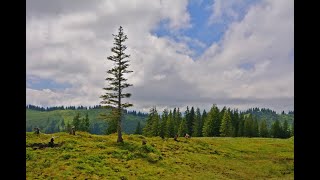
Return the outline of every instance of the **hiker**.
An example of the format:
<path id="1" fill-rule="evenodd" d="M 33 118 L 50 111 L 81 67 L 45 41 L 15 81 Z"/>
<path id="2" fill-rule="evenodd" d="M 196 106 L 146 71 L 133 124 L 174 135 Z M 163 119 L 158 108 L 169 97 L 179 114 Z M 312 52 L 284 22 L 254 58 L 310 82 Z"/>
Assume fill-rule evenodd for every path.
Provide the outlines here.
<path id="1" fill-rule="evenodd" d="M 54 147 L 54 137 L 52 137 L 49 143 L 49 147 Z"/>
<path id="2" fill-rule="evenodd" d="M 74 125 L 71 129 L 70 134 L 75 135 L 75 127 Z"/>
<path id="3" fill-rule="evenodd" d="M 37 128 L 34 128 L 35 132 L 35 134 L 39 134 L 40 133 L 39 128 L 35 127 Z"/>
<path id="4" fill-rule="evenodd" d="M 185 136 L 186 139 L 190 138 L 190 135 L 186 133 Z"/>
<path id="5" fill-rule="evenodd" d="M 174 140 L 177 141 L 178 141 L 177 138 L 178 138 L 178 134 L 177 133 L 174 137 Z"/>

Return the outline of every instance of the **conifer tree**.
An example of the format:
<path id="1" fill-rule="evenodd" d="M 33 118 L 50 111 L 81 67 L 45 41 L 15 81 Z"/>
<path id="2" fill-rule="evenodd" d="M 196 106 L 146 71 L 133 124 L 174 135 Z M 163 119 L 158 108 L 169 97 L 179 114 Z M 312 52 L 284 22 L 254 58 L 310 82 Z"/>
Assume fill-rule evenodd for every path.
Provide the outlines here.
<path id="1" fill-rule="evenodd" d="M 167 125 L 167 132 L 166 130 L 168 137 L 173 137 L 175 136 L 174 127 L 173 115 L 171 109 L 168 116 Z"/>
<path id="2" fill-rule="evenodd" d="M 176 125 L 175 130 L 175 134 L 178 134 L 179 129 L 182 119 L 182 113 L 181 113 L 179 108 L 178 108 L 176 114 L 176 119 L 175 117 L 176 121 L 175 127 Z"/>
<path id="3" fill-rule="evenodd" d="M 109 60 L 115 63 L 115 66 L 111 69 L 107 71 L 110 76 L 105 79 L 109 82 L 109 87 L 102 88 L 107 91 L 104 95 L 100 96 L 103 100 L 100 102 L 106 107 L 115 107 L 117 111 L 114 115 L 117 120 L 117 132 L 118 136 L 117 138 L 117 142 L 123 142 L 122 133 L 122 119 L 123 109 L 129 107 L 134 106 L 129 103 L 122 103 L 122 98 L 128 98 L 132 95 L 129 93 L 123 93 L 124 89 L 133 85 L 125 82 L 128 80 L 124 76 L 124 74 L 134 72 L 127 70 L 129 63 L 128 65 L 129 60 L 124 60 L 131 56 L 124 53 L 127 47 L 124 43 L 127 38 L 123 31 L 123 29 L 120 25 L 118 34 L 116 35 L 113 34 L 114 38 L 114 44 L 115 46 L 111 48 L 112 53 L 116 54 L 108 57 L 108 61 Z"/>
<path id="4" fill-rule="evenodd" d="M 68 120 L 65 131 L 68 132 L 72 131 L 71 130 L 71 125 L 69 121 Z"/>
<path id="5" fill-rule="evenodd" d="M 204 123 L 202 133 L 203 131 L 203 136 L 206 137 L 211 137 L 216 135 L 214 131 L 215 130 L 214 127 L 216 121 L 217 123 L 219 116 L 219 112 L 218 107 L 214 104 L 211 108 L 209 112 L 208 113 L 207 118 L 206 118 Z"/>
<path id="6" fill-rule="evenodd" d="M 259 131 L 260 137 L 268 137 L 269 132 L 268 131 L 266 120 L 265 119 L 261 121 Z"/>
<path id="7" fill-rule="evenodd" d="M 60 127 L 61 127 L 60 131 L 64 131 L 65 129 L 65 123 L 63 117 L 61 120 Z"/>
<path id="8" fill-rule="evenodd" d="M 195 113 L 193 105 L 190 111 L 189 118 L 187 122 L 188 132 L 189 135 L 193 136 L 194 130 L 193 128 L 195 120 Z"/>
<path id="9" fill-rule="evenodd" d="M 203 129 L 205 120 L 207 117 L 207 113 L 205 109 L 204 109 L 202 113 L 201 120 L 201 126 L 200 124 L 201 128 L 201 136 L 205 136 L 203 134 Z"/>
<path id="10" fill-rule="evenodd" d="M 88 113 L 87 113 L 84 119 L 84 131 L 89 132 L 90 123 L 89 120 Z"/>
<path id="11" fill-rule="evenodd" d="M 168 115 L 168 110 L 166 109 L 165 108 L 162 114 L 160 128 L 159 136 L 162 137 L 168 137 L 168 135 L 166 131 L 167 131 L 167 127 Z"/>
<path id="12" fill-rule="evenodd" d="M 257 118 L 254 118 L 253 125 L 253 135 L 251 136 L 255 137 L 258 137 L 259 135 L 259 126 Z"/>
<path id="13" fill-rule="evenodd" d="M 134 134 L 142 134 L 142 130 L 141 126 L 140 121 L 138 121 L 136 129 Z"/>
<path id="14" fill-rule="evenodd" d="M 246 136 L 244 134 L 244 117 L 243 113 L 241 113 L 239 119 L 238 132 L 237 136 L 240 137 Z"/>
<path id="15" fill-rule="evenodd" d="M 253 137 L 253 121 L 252 114 L 248 114 L 250 115 L 245 116 L 244 125 L 244 136 L 249 137 Z"/>
<path id="16" fill-rule="evenodd" d="M 195 121 L 193 129 L 194 129 L 194 134 L 193 136 L 197 137 L 201 137 L 202 135 L 201 119 L 201 115 L 199 107 L 198 109 L 197 107 L 195 117 Z"/>
<path id="17" fill-rule="evenodd" d="M 149 112 L 148 118 L 147 119 L 146 124 L 143 130 L 143 134 L 146 136 L 150 137 L 151 136 L 155 136 L 159 135 L 159 129 L 160 131 L 159 124 L 159 117 L 157 112 L 156 107 L 152 107 Z"/>
<path id="18" fill-rule="evenodd" d="M 271 134 L 273 138 L 279 138 L 281 137 L 282 129 L 282 128 L 278 119 L 277 118 L 273 124 L 272 123 L 271 130 Z"/>
<path id="19" fill-rule="evenodd" d="M 178 132 L 179 136 L 183 136 L 187 133 L 188 129 L 187 128 L 186 117 L 183 117 L 181 123 L 180 123 Z"/>
<path id="20" fill-rule="evenodd" d="M 73 119 L 73 123 L 72 121 L 73 127 L 74 125 L 76 130 L 81 130 L 81 124 L 80 115 L 78 112 L 74 118 Z"/>
<path id="21" fill-rule="evenodd" d="M 285 118 L 285 122 L 284 120 L 282 128 L 283 133 L 282 134 L 282 138 L 289 138 L 290 136 L 290 132 L 287 120 Z"/>
<path id="22" fill-rule="evenodd" d="M 232 136 L 233 132 L 230 113 L 227 109 L 227 112 L 226 110 L 222 119 L 220 130 L 220 136 L 224 137 L 228 137 Z"/>

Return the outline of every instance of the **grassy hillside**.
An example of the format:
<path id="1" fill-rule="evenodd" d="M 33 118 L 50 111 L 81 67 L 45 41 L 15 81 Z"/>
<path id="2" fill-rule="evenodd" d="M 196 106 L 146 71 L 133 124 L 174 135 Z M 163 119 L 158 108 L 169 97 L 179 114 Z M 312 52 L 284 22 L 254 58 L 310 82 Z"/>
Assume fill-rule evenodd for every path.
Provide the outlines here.
<path id="1" fill-rule="evenodd" d="M 55 124 L 60 124 L 63 119 L 65 124 L 73 122 L 71 121 L 77 113 L 80 113 L 80 118 L 84 117 L 87 112 L 90 120 L 90 132 L 96 134 L 105 134 L 104 130 L 106 129 L 107 125 L 106 121 L 98 119 L 99 114 L 105 112 L 109 112 L 109 110 L 103 109 L 93 109 L 87 110 L 83 109 L 75 110 L 65 110 L 43 111 L 38 111 L 34 110 L 26 109 L 26 125 L 27 131 L 32 131 L 33 127 L 39 127 L 44 133 L 46 128 L 53 120 Z M 123 131 L 129 134 L 134 132 L 137 125 L 138 121 L 141 121 L 141 125 L 145 124 L 145 117 L 136 116 L 131 114 L 125 114 L 123 124 Z"/>
<path id="2" fill-rule="evenodd" d="M 116 144 L 116 135 L 94 135 L 87 133 L 79 132 L 76 136 L 72 136 L 66 133 L 58 133 L 54 134 L 58 147 L 38 149 L 35 143 L 48 143 L 52 135 L 46 134 L 36 135 L 32 133 L 26 133 L 26 146 L 27 144 L 26 165 L 27 179 L 74 179 L 75 176 L 78 179 L 172 179 L 244 179 L 248 180 L 253 179 L 294 179 L 294 167 L 293 138 L 287 139 L 251 138 L 190 138 L 192 139 L 179 138 L 180 142 L 177 142 L 172 139 L 163 140 L 159 137 L 147 138 L 147 145 L 141 145 L 141 142 L 144 137 L 140 135 L 124 135 L 124 144 Z"/>

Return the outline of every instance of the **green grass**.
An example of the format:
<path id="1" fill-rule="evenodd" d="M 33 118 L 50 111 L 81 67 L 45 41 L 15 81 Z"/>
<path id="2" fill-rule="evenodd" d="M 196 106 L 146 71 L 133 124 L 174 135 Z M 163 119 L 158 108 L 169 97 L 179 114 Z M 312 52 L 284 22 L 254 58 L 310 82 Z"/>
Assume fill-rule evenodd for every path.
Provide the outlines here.
<path id="1" fill-rule="evenodd" d="M 287 139 L 255 138 L 190 138 L 192 139 L 179 138 L 180 142 L 177 142 L 172 139 L 163 140 L 159 137 L 147 138 L 147 145 L 142 145 L 141 142 L 144 137 L 140 135 L 123 135 L 124 143 L 116 143 L 116 135 L 94 135 L 78 131 L 76 137 L 65 133 L 59 133 L 53 134 L 55 137 L 55 143 L 60 145 L 59 147 L 39 149 L 34 149 L 31 147 L 27 147 L 26 160 L 26 165 L 27 179 L 74 179 L 75 176 L 78 179 L 151 179 L 243 179 L 294 179 L 294 167 L 293 138 Z M 26 138 L 27 146 L 37 143 L 48 143 L 52 135 L 45 134 L 36 135 L 32 133 L 26 133 Z"/>

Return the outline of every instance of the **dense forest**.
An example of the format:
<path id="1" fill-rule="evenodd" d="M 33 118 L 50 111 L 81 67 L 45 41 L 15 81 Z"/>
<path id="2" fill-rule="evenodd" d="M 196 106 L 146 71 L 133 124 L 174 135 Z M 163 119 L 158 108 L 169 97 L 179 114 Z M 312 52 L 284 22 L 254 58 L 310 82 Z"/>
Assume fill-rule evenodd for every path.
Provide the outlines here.
<path id="1" fill-rule="evenodd" d="M 174 137 L 175 133 L 182 137 L 186 133 L 195 137 L 212 136 L 253 137 L 269 137 L 286 138 L 293 135 L 294 110 L 287 113 L 283 112 L 279 114 L 272 110 L 264 108 L 251 108 L 245 111 L 240 111 L 224 107 L 220 110 L 216 105 L 213 105 L 209 112 L 202 111 L 198 108 L 192 107 L 181 113 L 179 108 L 175 108 L 171 110 L 166 109 L 162 112 L 158 112 L 156 107 L 151 108 L 149 113 L 145 113 L 138 111 L 124 111 L 124 121 L 122 125 L 125 133 L 130 134 L 142 134 L 147 136 Z M 46 108 L 32 105 L 26 105 L 27 112 L 26 121 L 26 131 L 33 131 L 33 127 L 39 127 L 43 133 L 53 133 L 63 131 L 67 131 L 72 126 L 76 125 L 78 130 L 87 131 L 93 134 L 107 134 L 108 122 L 99 118 L 99 114 L 106 112 L 110 112 L 110 109 L 103 108 L 99 105 L 90 107 L 80 106 L 59 106 Z"/>
<path id="2" fill-rule="evenodd" d="M 213 105 L 209 112 L 203 110 L 202 114 L 199 108 L 194 109 L 194 107 L 187 107 L 186 111 L 182 114 L 179 109 L 170 110 L 169 112 L 166 108 L 160 116 L 155 107 L 151 108 L 142 134 L 146 136 L 174 137 L 175 135 L 182 136 L 186 134 L 196 137 L 263 137 L 286 138 L 293 136 L 294 130 L 294 113 L 292 110 L 287 114 L 283 112 L 279 114 L 269 109 L 264 109 L 255 108 L 242 112 L 237 110 L 224 107 L 220 110 L 216 105 Z"/>

